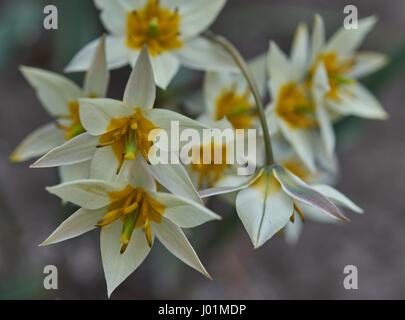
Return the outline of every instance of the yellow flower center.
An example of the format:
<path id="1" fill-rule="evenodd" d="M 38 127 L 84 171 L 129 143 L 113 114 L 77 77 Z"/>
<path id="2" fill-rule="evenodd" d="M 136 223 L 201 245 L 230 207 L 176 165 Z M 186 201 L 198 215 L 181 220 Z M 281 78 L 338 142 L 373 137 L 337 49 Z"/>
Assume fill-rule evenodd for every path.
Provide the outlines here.
<path id="1" fill-rule="evenodd" d="M 200 189 L 206 187 L 204 188 L 214 187 L 215 183 L 220 179 L 223 172 L 227 167 L 226 158 L 226 146 L 222 145 L 218 145 L 212 142 L 207 144 L 200 146 L 199 154 L 199 158 L 192 159 L 192 162 L 190 166 L 192 170 L 198 174 L 198 186 Z M 210 156 L 210 162 L 204 165 L 204 153 L 206 157 Z M 222 152 L 222 158 L 218 159 L 220 152 Z M 217 153 L 217 159 L 215 158 Z M 205 162 L 209 162 L 206 160 Z"/>
<path id="2" fill-rule="evenodd" d="M 182 47 L 182 43 L 179 38 L 179 29 L 181 17 L 176 11 L 173 11 L 159 7 L 159 0 L 150 0 L 146 5 L 144 9 L 135 11 L 129 12 L 127 16 L 126 35 L 126 45 L 132 49 L 140 50 L 146 45 L 151 56 L 154 56 L 166 51 L 178 49 Z"/>
<path id="3" fill-rule="evenodd" d="M 129 185 L 121 191 L 109 193 L 110 203 L 107 214 L 98 222 L 97 226 L 102 227 L 106 226 L 119 219 L 123 222 L 122 235 L 120 241 L 123 244 L 121 248 L 121 254 L 124 253 L 130 241 L 134 229 L 142 227 L 144 231 L 147 241 L 150 247 L 152 246 L 151 226 L 150 225 L 151 221 L 160 224 L 162 221 L 162 216 L 166 208 L 165 206 L 153 198 L 145 191 L 139 187 L 135 188 Z"/>
<path id="4" fill-rule="evenodd" d="M 148 157 L 148 153 L 153 144 L 153 137 L 149 137 L 151 131 L 158 128 L 150 121 L 143 116 L 140 108 L 136 108 L 134 114 L 130 116 L 121 118 L 112 118 L 107 129 L 107 133 L 102 135 L 99 140 L 100 143 L 98 147 L 99 148 L 111 146 L 119 162 L 119 166 L 116 172 L 119 172 L 125 160 L 134 160 L 140 151 L 146 161 L 149 161 Z"/>
<path id="5" fill-rule="evenodd" d="M 250 128 L 254 119 L 257 115 L 253 108 L 254 108 L 253 104 L 249 101 L 250 93 L 249 89 L 243 95 L 239 95 L 234 91 L 236 91 L 233 87 L 231 90 L 227 90 L 223 92 L 216 102 L 216 119 L 217 121 L 222 119 L 226 116 L 235 129 L 243 129 Z"/>
<path id="6" fill-rule="evenodd" d="M 58 116 L 58 118 L 56 125 L 57 127 L 67 132 L 65 134 L 65 139 L 68 140 L 72 139 L 76 136 L 86 132 L 81 123 L 79 113 L 79 105 L 78 101 L 73 101 L 68 104 L 69 111 L 70 115 Z M 67 124 L 59 122 L 58 121 L 67 121 L 71 124 Z"/>
<path id="7" fill-rule="evenodd" d="M 315 107 L 309 100 L 306 95 L 304 87 L 300 87 L 295 83 L 290 83 L 281 87 L 278 98 L 278 102 L 276 106 L 275 111 L 278 115 L 287 122 L 290 127 L 295 128 L 307 128 L 318 125 L 314 115 Z"/>
<path id="8" fill-rule="evenodd" d="M 308 78 L 307 83 L 308 86 L 312 85 L 312 79 L 313 75 L 319 64 L 323 62 L 328 75 L 330 90 L 326 95 L 326 97 L 334 100 L 339 101 L 339 95 L 340 85 L 345 84 L 353 84 L 355 80 L 345 77 L 345 74 L 353 69 L 354 61 L 353 59 L 347 59 L 341 62 L 338 61 L 338 55 L 334 52 L 320 54 L 317 58 L 314 64 L 310 69 Z"/>

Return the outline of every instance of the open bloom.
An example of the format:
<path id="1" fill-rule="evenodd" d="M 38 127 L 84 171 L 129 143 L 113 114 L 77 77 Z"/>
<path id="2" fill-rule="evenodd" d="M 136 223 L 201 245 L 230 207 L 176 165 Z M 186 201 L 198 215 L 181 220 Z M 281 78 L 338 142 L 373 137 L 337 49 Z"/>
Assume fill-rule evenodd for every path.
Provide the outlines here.
<path id="1" fill-rule="evenodd" d="M 55 118 L 54 122 L 45 125 L 39 128 L 27 136 L 19 145 L 10 157 L 10 160 L 15 162 L 24 161 L 44 154 L 67 141 L 86 131 L 82 124 L 79 113 L 79 99 L 84 97 L 93 98 L 106 96 L 109 79 L 109 74 L 106 63 L 104 44 L 104 36 L 98 42 L 96 50 L 92 59 L 90 67 L 86 74 L 84 82 L 84 90 L 80 89 L 75 83 L 68 79 L 52 72 L 30 67 L 21 67 L 21 71 L 30 84 L 35 88 L 38 97 L 44 107 L 51 116 Z M 88 174 L 89 163 L 85 162 L 77 165 L 65 166 L 60 169 L 60 174 L 63 181 L 73 180 L 80 177 L 83 178 Z"/>
<path id="2" fill-rule="evenodd" d="M 135 1 L 113 0 L 95 0 L 95 4 L 101 11 L 101 20 L 110 34 L 107 38 L 107 56 L 109 68 L 119 68 L 129 63 L 133 65 L 136 61 L 142 48 L 146 46 L 151 56 L 156 83 L 160 87 L 165 89 L 179 69 L 180 64 L 200 70 L 222 70 L 235 69 L 233 62 L 221 48 L 199 35 L 211 25 L 225 4 L 227 0 L 139 0 Z M 66 69 L 69 71 L 82 71 L 88 66 L 97 39 L 84 47 L 73 59 Z"/>
<path id="3" fill-rule="evenodd" d="M 234 129 L 246 129 L 256 127 L 258 120 L 258 115 L 256 111 L 254 98 L 247 82 L 241 74 L 228 72 L 207 72 L 204 81 L 204 92 L 205 112 L 200 116 L 199 120 L 210 125 L 225 118 L 231 123 Z M 259 90 L 262 97 L 265 95 L 266 85 L 266 61 L 265 56 L 259 56 L 248 63 L 249 68 L 258 85 Z"/>
<path id="4" fill-rule="evenodd" d="M 148 51 L 144 48 L 132 72 L 124 94 L 123 101 L 108 99 L 79 99 L 80 109 L 80 116 L 83 126 L 87 132 L 82 134 L 49 152 L 32 165 L 32 167 L 50 167 L 67 165 L 92 160 L 90 174 L 90 179 L 93 171 L 100 167 L 107 172 L 111 178 L 118 174 L 126 161 L 132 161 L 141 156 L 149 164 L 151 154 L 153 155 L 155 141 L 162 130 L 170 135 L 173 120 L 179 124 L 179 130 L 186 128 L 193 128 L 197 130 L 202 130 L 206 127 L 198 122 L 172 111 L 160 109 L 153 109 L 156 90 L 151 64 Z M 148 165 L 148 169 L 158 181 L 171 192 L 190 197 L 197 201 L 201 201 L 186 172 L 181 164 L 161 164 Z"/>
<path id="5" fill-rule="evenodd" d="M 101 228 L 101 252 L 108 293 L 109 297 L 117 286 L 127 278 L 143 261 L 149 253 L 154 241 L 155 237 L 171 252 L 186 264 L 210 278 L 191 245 L 188 241 L 181 228 L 190 228 L 198 226 L 208 221 L 221 218 L 201 205 L 185 198 L 166 193 L 157 192 L 155 180 L 145 168 L 146 164 L 142 158 L 137 158 L 137 165 L 128 170 L 123 170 L 119 176 L 112 181 L 106 180 L 80 180 L 63 184 L 48 188 L 48 191 L 81 207 L 57 228 L 42 245 L 46 245 L 66 240 L 78 236 L 96 228 Z M 100 169 L 99 178 L 104 174 Z M 103 178 L 109 179 L 108 175 Z"/>
<path id="6" fill-rule="evenodd" d="M 316 15 L 312 39 L 312 47 L 310 61 L 309 71 L 306 78 L 306 82 L 309 87 L 314 85 L 313 77 L 317 69 L 322 69 L 322 73 L 326 74 L 323 80 L 324 86 L 328 86 L 327 92 L 322 96 L 322 100 L 317 102 L 320 105 L 324 105 L 330 114 L 330 118 L 334 119 L 342 116 L 351 115 L 373 119 L 386 119 L 387 115 L 379 102 L 357 79 L 376 71 L 385 65 L 387 59 L 384 54 L 373 52 L 356 52 L 363 40 L 374 26 L 377 20 L 373 16 L 359 20 L 358 25 L 358 29 L 352 29 L 348 30 L 343 27 L 334 34 L 328 42 L 325 41 L 325 31 L 323 19 L 318 15 Z"/>

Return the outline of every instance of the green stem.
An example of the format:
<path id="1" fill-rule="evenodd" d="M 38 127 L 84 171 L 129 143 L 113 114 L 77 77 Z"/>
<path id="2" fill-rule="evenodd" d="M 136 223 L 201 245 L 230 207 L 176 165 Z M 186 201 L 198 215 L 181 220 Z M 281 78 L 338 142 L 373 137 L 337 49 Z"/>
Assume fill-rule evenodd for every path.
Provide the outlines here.
<path id="1" fill-rule="evenodd" d="M 269 130 L 267 122 L 265 116 L 264 109 L 262 101 L 256 82 L 253 77 L 244 59 L 239 52 L 228 40 L 221 36 L 215 35 L 211 33 L 206 33 L 206 37 L 213 42 L 223 47 L 232 57 L 240 69 L 248 83 L 255 100 L 256 105 L 259 115 L 264 137 L 266 158 L 266 165 L 269 166 L 274 164 L 272 149 L 271 139 Z"/>

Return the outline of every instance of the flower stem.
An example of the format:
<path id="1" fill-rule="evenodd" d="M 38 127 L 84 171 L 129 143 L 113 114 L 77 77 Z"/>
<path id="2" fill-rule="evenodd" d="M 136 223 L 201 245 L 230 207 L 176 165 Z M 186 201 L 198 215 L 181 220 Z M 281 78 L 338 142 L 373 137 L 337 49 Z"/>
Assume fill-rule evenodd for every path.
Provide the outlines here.
<path id="1" fill-rule="evenodd" d="M 253 77 L 244 59 L 234 45 L 229 42 L 226 38 L 207 32 L 206 37 L 213 42 L 223 47 L 232 57 L 240 69 L 248 83 L 255 100 L 256 105 L 259 115 L 264 137 L 266 158 L 266 165 L 269 166 L 274 163 L 271 140 L 270 134 L 267 122 L 265 116 L 264 109 L 261 97 L 256 82 Z"/>

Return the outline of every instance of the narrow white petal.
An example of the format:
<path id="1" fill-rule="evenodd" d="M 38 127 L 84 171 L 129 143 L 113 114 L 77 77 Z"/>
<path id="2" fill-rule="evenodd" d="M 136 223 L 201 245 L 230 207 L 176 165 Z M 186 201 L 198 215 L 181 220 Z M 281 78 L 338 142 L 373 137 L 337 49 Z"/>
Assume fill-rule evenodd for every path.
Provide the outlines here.
<path id="1" fill-rule="evenodd" d="M 323 18 L 319 15 L 315 13 L 315 20 L 313 29 L 312 40 L 311 60 L 311 64 L 315 62 L 316 58 L 322 49 L 325 43 L 325 29 L 324 22 Z"/>
<path id="2" fill-rule="evenodd" d="M 130 183 L 134 187 L 140 187 L 145 190 L 152 191 L 156 191 L 157 186 L 153 176 L 148 168 L 148 166 L 144 158 L 140 155 L 138 155 L 135 160 L 131 161 L 128 170 L 127 177 Z"/>
<path id="3" fill-rule="evenodd" d="M 354 78 L 361 78 L 366 76 L 377 71 L 382 68 L 387 64 L 388 60 L 387 55 L 375 52 L 358 52 L 354 58 L 355 62 L 354 67 L 350 72 L 346 74 L 347 77 Z"/>
<path id="4" fill-rule="evenodd" d="M 84 180 L 80 180 L 69 182 L 46 188 L 50 193 L 62 198 L 62 200 L 70 202 L 87 209 L 92 210 L 99 209 L 110 204 L 108 193 L 119 191 L 122 186 L 119 186 L 107 181 L 86 179 Z"/>
<path id="5" fill-rule="evenodd" d="M 148 51 L 146 47 L 144 47 L 141 52 L 134 67 L 129 79 L 124 93 L 123 102 L 133 107 L 138 107 L 142 109 L 148 109 L 152 108 L 155 100 L 156 94 L 155 80 L 153 73 L 152 66 Z"/>
<path id="6" fill-rule="evenodd" d="M 339 60 L 343 60 L 351 57 L 355 51 L 359 48 L 364 39 L 374 26 L 377 21 L 376 17 L 372 16 L 359 20 L 357 29 L 347 29 L 343 27 L 335 33 L 335 34 L 329 41 L 323 51 L 326 52 L 337 52 Z"/>
<path id="7" fill-rule="evenodd" d="M 115 181 L 117 178 L 117 169 L 119 164 L 116 156 L 114 152 L 110 146 L 106 147 L 97 149 L 91 161 L 90 172 L 90 179 L 95 179 L 109 181 Z"/>
<path id="8" fill-rule="evenodd" d="M 154 76 L 156 83 L 156 85 L 165 90 L 172 80 L 177 73 L 180 67 L 180 61 L 176 55 L 169 52 L 166 52 L 153 57 L 152 57 L 151 61 L 153 68 Z"/>
<path id="9" fill-rule="evenodd" d="M 62 183 L 89 178 L 90 168 L 90 161 L 86 161 L 84 162 L 83 162 L 71 165 L 59 167 L 59 175 Z"/>
<path id="10" fill-rule="evenodd" d="M 30 167 L 34 168 L 55 167 L 59 166 L 70 165 L 82 162 L 89 160 L 93 157 L 95 151 L 98 144 L 98 137 L 93 136 L 88 133 L 84 133 L 66 142 L 62 145 L 53 149 L 46 154 L 38 160 L 32 165 Z"/>
<path id="11" fill-rule="evenodd" d="M 347 197 L 339 191 L 328 185 L 323 185 L 320 184 L 316 185 L 311 185 L 312 188 L 326 196 L 328 198 L 336 204 L 343 207 L 347 208 L 357 213 L 363 213 L 363 209 L 362 209 Z"/>
<path id="12" fill-rule="evenodd" d="M 180 30 L 180 35 L 182 39 L 185 39 L 196 36 L 207 29 L 215 20 L 226 3 L 226 0 L 196 0 L 192 1 L 186 0 L 179 1 L 179 13 L 181 17 Z"/>
<path id="13" fill-rule="evenodd" d="M 104 97 L 106 96 L 108 87 L 110 74 L 109 73 L 107 65 L 105 47 L 105 36 L 102 36 L 96 48 L 94 56 L 90 67 L 86 74 L 84 82 L 84 91 L 87 96 Z"/>
<path id="14" fill-rule="evenodd" d="M 291 66 L 286 55 L 282 52 L 276 43 L 272 41 L 270 45 L 267 64 L 270 80 L 270 85 L 271 93 L 274 99 L 277 99 L 277 94 L 282 86 L 290 82 L 291 82 Z"/>
<path id="15" fill-rule="evenodd" d="M 77 237 L 83 234 L 96 228 L 97 223 L 107 212 L 105 208 L 100 209 L 96 210 L 87 210 L 82 208 L 78 210 L 68 218 L 60 225 L 57 228 L 40 246 L 43 246 L 61 242 L 70 239 Z"/>
<path id="16" fill-rule="evenodd" d="M 107 129 L 110 124 L 112 119 L 115 119 L 129 116 L 135 113 L 135 110 L 122 102 L 117 100 L 104 98 L 85 98 L 79 99 L 80 109 L 80 118 L 83 126 L 90 134 L 95 136 L 103 134 L 107 132 Z"/>
<path id="17" fill-rule="evenodd" d="M 120 254 L 121 245 L 120 240 L 122 229 L 122 221 L 117 221 L 102 229 L 100 238 L 101 252 L 105 277 L 107 285 L 108 296 L 131 274 L 135 271 L 151 251 L 143 231 L 141 228 L 135 229 L 132 235 L 131 240 L 126 250 L 123 254 Z"/>
<path id="18" fill-rule="evenodd" d="M 154 228 L 158 239 L 170 252 L 186 264 L 204 275 L 209 278 L 212 279 L 202 264 L 195 251 L 189 242 L 183 231 L 177 226 L 173 223 L 167 219 L 163 217 L 161 224 L 152 223 Z"/>
<path id="19" fill-rule="evenodd" d="M 177 225 L 183 228 L 190 228 L 198 226 L 206 222 L 213 220 L 219 220 L 222 218 L 207 208 L 196 202 L 176 195 L 168 194 L 170 193 L 152 192 L 150 190 L 149 194 L 155 199 L 166 207 L 164 213 L 164 217 L 165 217 Z"/>
<path id="20" fill-rule="evenodd" d="M 54 123 L 50 123 L 40 127 L 28 135 L 17 147 L 10 157 L 10 160 L 16 162 L 24 161 L 44 154 L 50 150 L 65 142 L 65 132 L 62 130 L 56 127 Z"/>
<path id="21" fill-rule="evenodd" d="M 291 61 L 293 72 L 296 72 L 298 75 L 298 80 L 302 80 L 305 75 L 306 70 L 308 66 L 309 41 L 308 29 L 306 24 L 300 24 L 297 29 L 292 47 L 291 57 Z"/>
<path id="22" fill-rule="evenodd" d="M 198 37 L 194 39 L 186 41 L 181 49 L 177 50 L 176 53 L 182 64 L 190 68 L 198 70 L 211 71 L 223 71 L 240 72 L 232 58 L 223 48 L 207 39 L 202 37 Z"/>
<path id="23" fill-rule="evenodd" d="M 46 110 L 53 116 L 66 115 L 70 114 L 68 106 L 70 102 L 76 101 L 79 97 L 83 96 L 83 93 L 79 87 L 72 81 L 58 74 L 36 68 L 22 66 L 20 69 L 26 79 L 36 91 L 38 98 Z"/>
<path id="24" fill-rule="evenodd" d="M 250 237 L 255 248 L 258 248 L 284 227 L 288 222 L 293 212 L 293 201 L 282 191 L 274 177 L 270 174 L 267 178 L 263 176 L 256 184 L 239 192 L 236 199 L 236 208 L 238 215 Z"/>
<path id="25" fill-rule="evenodd" d="M 107 36 L 106 41 L 106 52 L 107 64 L 109 69 L 115 69 L 123 67 L 129 63 L 128 56 L 129 49 L 126 46 L 124 37 L 116 36 Z M 74 72 L 85 71 L 89 69 L 97 46 L 101 38 L 97 38 L 88 44 L 79 51 L 65 69 L 66 72 Z"/>

